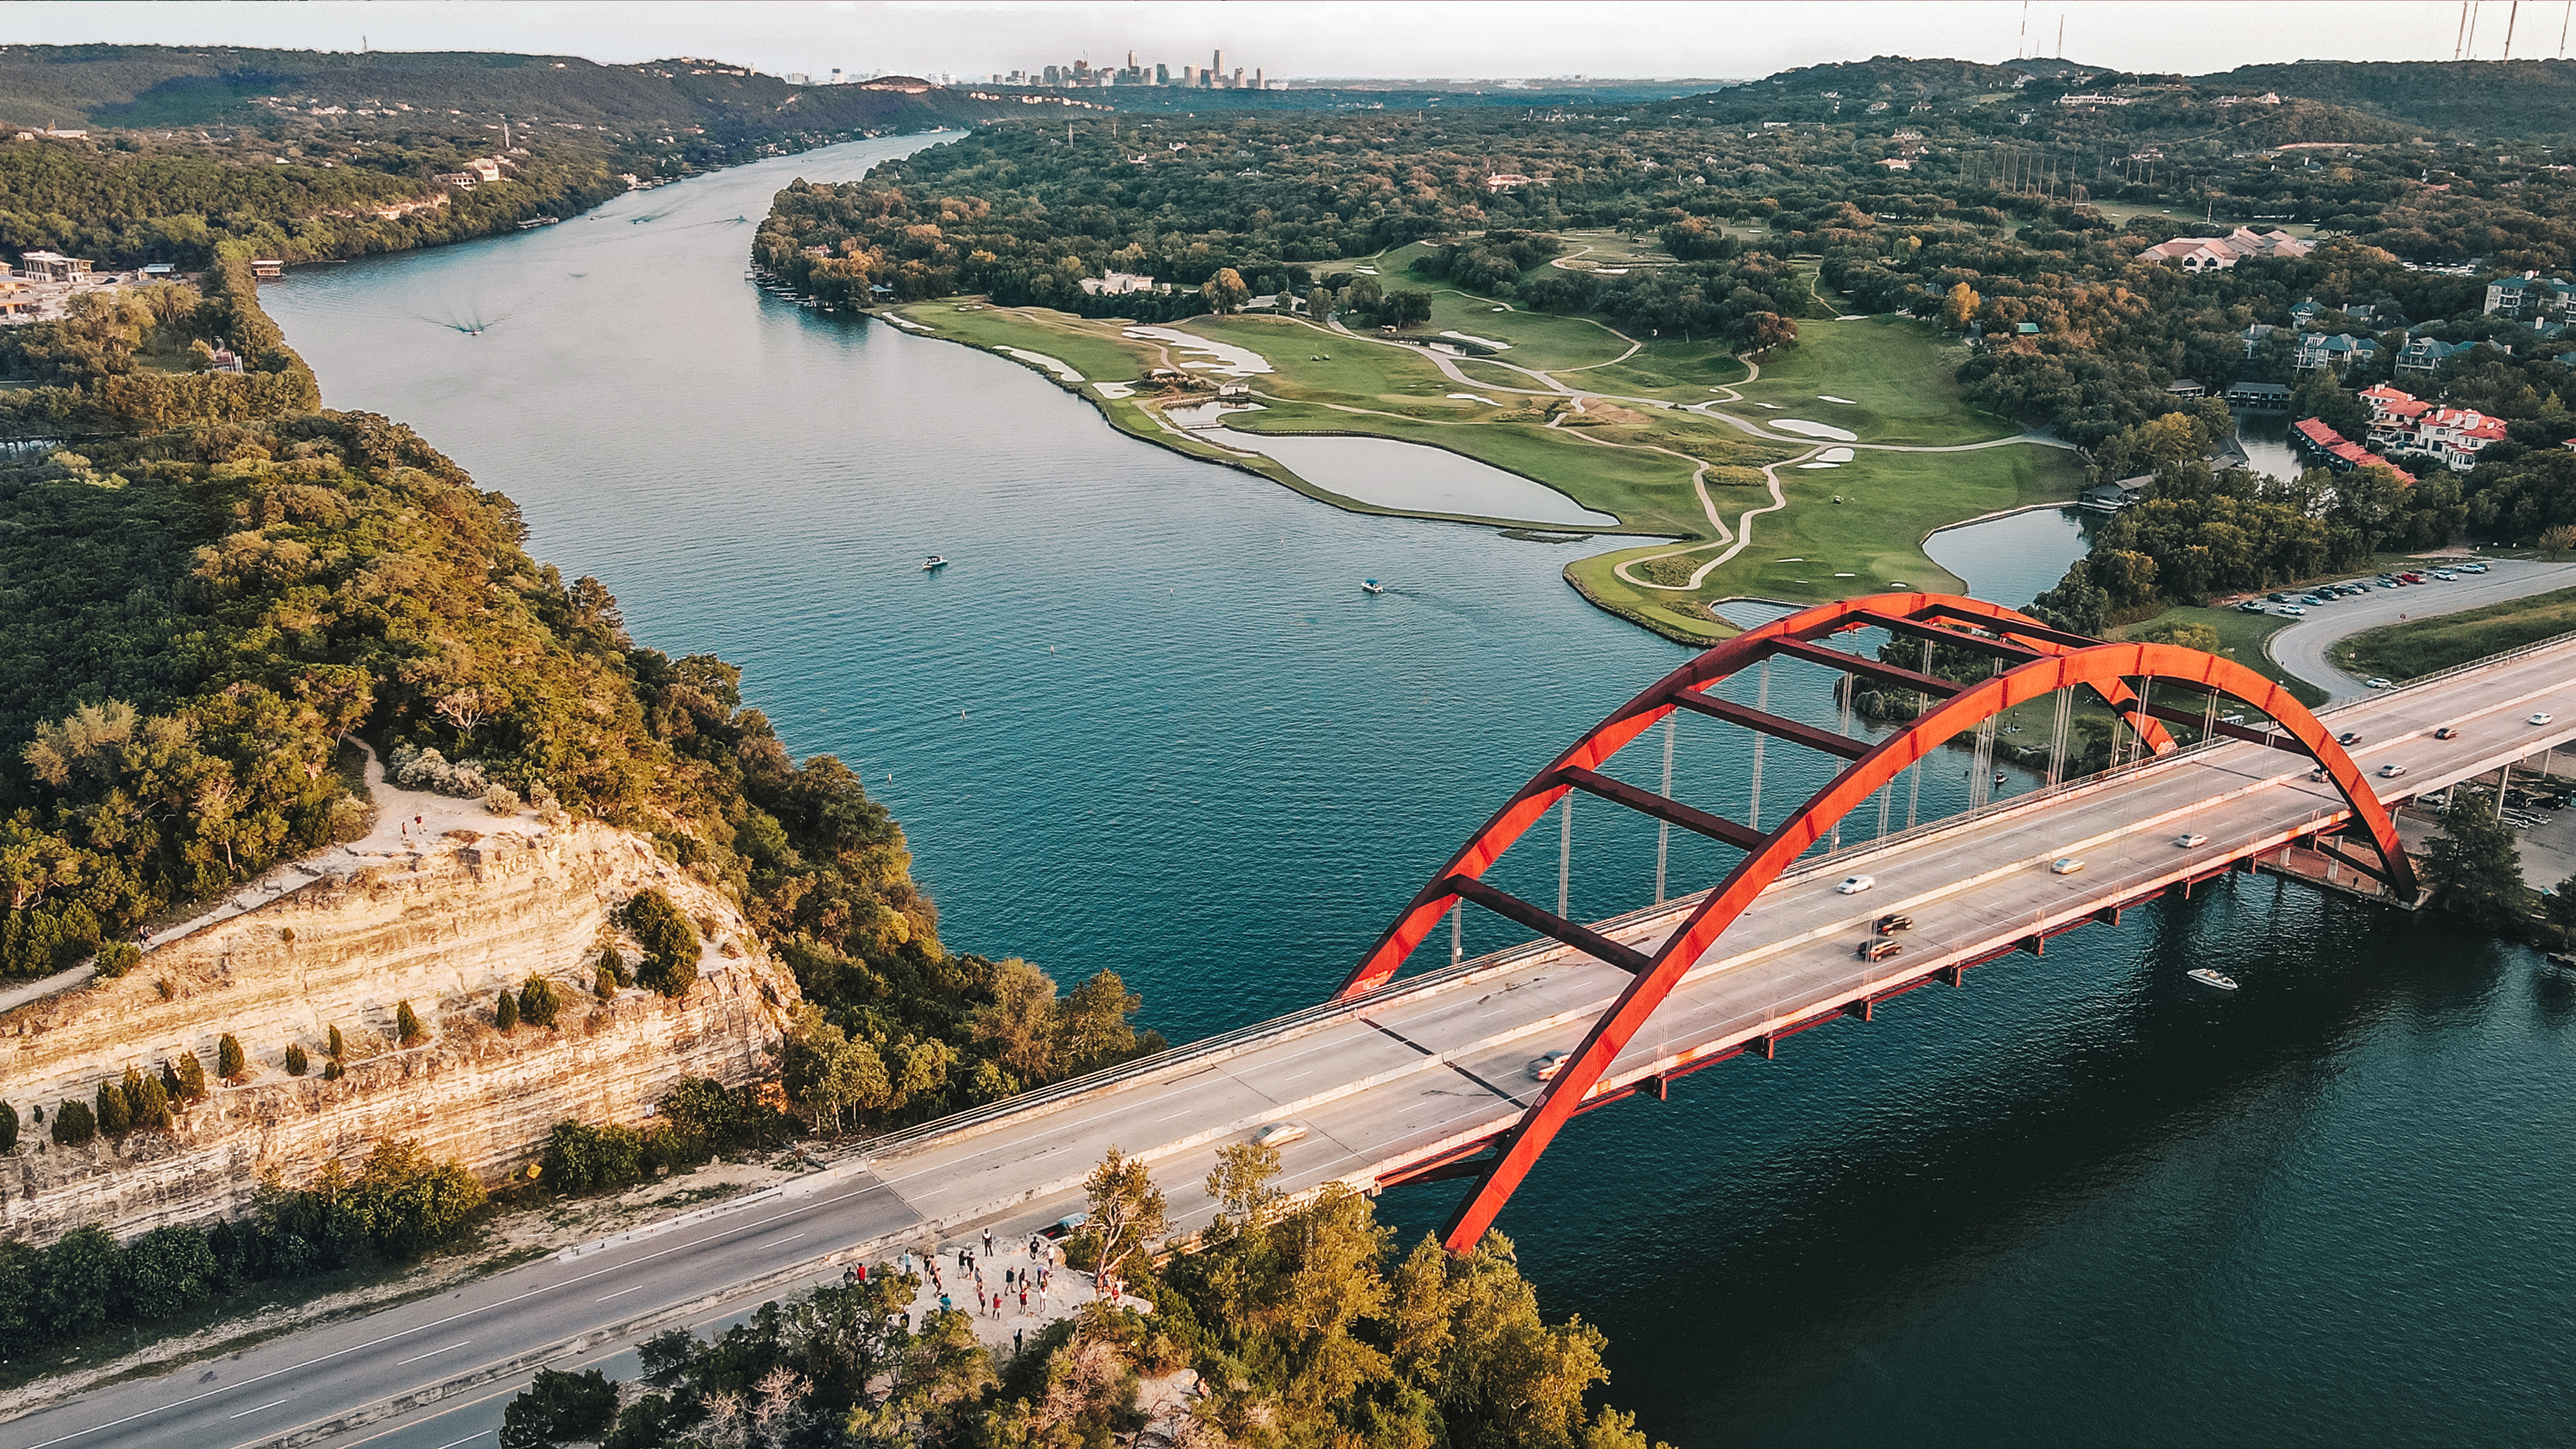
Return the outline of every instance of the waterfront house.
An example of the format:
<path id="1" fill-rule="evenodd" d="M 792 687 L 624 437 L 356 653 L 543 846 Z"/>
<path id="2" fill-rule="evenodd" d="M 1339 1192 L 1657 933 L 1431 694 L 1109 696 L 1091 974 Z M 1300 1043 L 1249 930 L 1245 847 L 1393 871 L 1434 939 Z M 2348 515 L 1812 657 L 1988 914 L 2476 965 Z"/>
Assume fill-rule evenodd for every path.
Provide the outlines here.
<path id="1" fill-rule="evenodd" d="M 2365 390 L 2359 395 L 2371 413 L 2370 439 L 2373 445 L 2431 455 L 2453 471 L 2465 472 L 2474 467 L 2479 451 L 2507 437 L 2507 421 L 2471 409 L 2437 406 L 2394 387 L 2379 385 Z"/>
<path id="2" fill-rule="evenodd" d="M 2225 394 L 2225 400 L 2233 406 L 2260 409 L 2288 409 L 2292 398 L 2292 389 L 2286 384 L 2269 382 L 2241 381 L 2230 385 Z"/>
<path id="3" fill-rule="evenodd" d="M 2155 482 L 2155 474 L 2149 473 L 2118 480 L 2090 484 L 2079 491 L 2078 506 L 2091 511 L 2115 513 L 2136 501 L 2147 487 Z"/>
<path id="4" fill-rule="evenodd" d="M 1111 271 L 1098 278 L 1083 278 L 1078 285 L 1087 295 L 1120 295 L 1155 291 L 1156 285 L 1153 276 Z"/>
<path id="5" fill-rule="evenodd" d="M 2231 268 L 2248 257 L 2304 257 L 2314 246 L 2277 229 L 2262 233 L 2239 227 L 2228 236 L 2217 238 L 2184 237 L 2163 242 L 2137 253 L 2136 260 L 2151 263 L 2178 261 L 2184 270 L 2194 272 Z"/>
<path id="6" fill-rule="evenodd" d="M 2240 332 L 2241 357 L 2252 359 L 2278 328 L 2270 324 L 2251 324 Z"/>
<path id="7" fill-rule="evenodd" d="M 251 263 L 255 280 L 274 280 L 282 277 L 284 265 L 282 259 L 254 259 Z"/>
<path id="8" fill-rule="evenodd" d="M 2197 381 L 2188 379 L 2179 379 L 2167 385 L 2166 392 L 2177 399 L 2198 399 L 2208 395 L 2208 390 L 2205 385 Z"/>
<path id="9" fill-rule="evenodd" d="M 2384 467 L 2395 473 L 2405 483 L 2412 484 L 2415 478 L 2377 454 L 2344 438 L 2333 428 L 2317 418 L 2308 418 L 2295 423 L 2290 431 L 2290 441 L 2295 449 L 2331 471 L 2342 473 L 2368 467 Z"/>

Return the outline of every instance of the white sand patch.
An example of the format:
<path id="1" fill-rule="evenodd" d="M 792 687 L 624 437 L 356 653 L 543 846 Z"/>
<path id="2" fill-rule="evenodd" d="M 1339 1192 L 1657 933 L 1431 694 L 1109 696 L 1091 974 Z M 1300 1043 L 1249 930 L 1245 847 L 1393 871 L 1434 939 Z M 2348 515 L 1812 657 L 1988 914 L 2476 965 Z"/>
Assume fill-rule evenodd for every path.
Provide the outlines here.
<path id="1" fill-rule="evenodd" d="M 1856 400 L 1830 395 L 1819 395 L 1819 400 L 1839 404 L 1851 406 L 1858 406 Z"/>
<path id="2" fill-rule="evenodd" d="M 1777 411 L 1781 409 L 1781 405 L 1759 402 L 1753 405 L 1769 410 Z"/>
<path id="3" fill-rule="evenodd" d="M 1778 430 L 1805 436 L 1844 442 L 1857 441 L 1857 433 L 1833 426 L 1805 420 L 1788 419 L 1776 421 L 1772 426 Z"/>
<path id="4" fill-rule="evenodd" d="M 1265 358 L 1245 348 L 1206 339 L 1176 329 L 1163 327 L 1132 327 L 1122 330 L 1125 337 L 1169 343 L 1177 353 L 1202 355 L 1210 361 L 1183 359 L 1181 366 L 1237 377 L 1272 373 L 1274 369 Z"/>
<path id="5" fill-rule="evenodd" d="M 1840 578 L 1850 578 L 1857 577 L 1856 573 L 1836 573 L 1833 577 Z"/>
<path id="6" fill-rule="evenodd" d="M 1854 450 L 1847 447 L 1828 448 L 1817 455 L 1817 460 L 1826 463 L 1837 464 L 1852 461 L 1855 456 Z"/>
<path id="7" fill-rule="evenodd" d="M 879 319 L 905 330 L 918 333 L 927 333 L 931 331 L 928 327 L 899 316 L 881 313 L 877 315 Z"/>
<path id="8" fill-rule="evenodd" d="M 1490 309 L 1491 312 L 1498 313 L 1504 313 L 1510 310 L 1507 306 L 1495 306 Z"/>
<path id="9" fill-rule="evenodd" d="M 1841 464 L 1829 462 L 1808 462 L 1797 466 L 1803 470 L 1826 470 L 1838 468 Z"/>
<path id="10" fill-rule="evenodd" d="M 1837 316 L 1836 320 L 1866 320 L 1866 314 L 1842 314 Z"/>
<path id="11" fill-rule="evenodd" d="M 1079 384 L 1086 380 L 1081 374 L 1063 361 L 1047 355 L 1009 347 L 1000 347 L 999 351 L 1014 358 L 1046 369 L 1065 382 Z"/>
<path id="12" fill-rule="evenodd" d="M 1381 275 L 1376 267 L 1362 265 L 1354 267 L 1356 274 L 1374 276 Z"/>
<path id="13" fill-rule="evenodd" d="M 1491 406 L 1501 406 L 1492 399 L 1476 394 L 1454 392 L 1446 395 L 1447 399 L 1458 400 L 1472 400 Z"/>
<path id="14" fill-rule="evenodd" d="M 1094 385 L 1099 395 L 1105 399 L 1118 399 L 1133 395 L 1134 389 L 1131 384 L 1103 382 Z"/>
<path id="15" fill-rule="evenodd" d="M 1444 330 L 1440 335 L 1446 337 L 1471 342 L 1497 351 L 1510 350 L 1512 344 L 1455 330 Z"/>

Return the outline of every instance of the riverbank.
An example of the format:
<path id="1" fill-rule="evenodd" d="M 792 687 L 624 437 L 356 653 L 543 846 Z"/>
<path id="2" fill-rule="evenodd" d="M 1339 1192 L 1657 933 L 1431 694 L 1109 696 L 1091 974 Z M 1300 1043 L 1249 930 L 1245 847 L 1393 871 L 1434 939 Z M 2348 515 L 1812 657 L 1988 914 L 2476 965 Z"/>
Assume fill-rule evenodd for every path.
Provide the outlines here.
<path id="1" fill-rule="evenodd" d="M 1677 643 L 1705 646 L 1735 632 L 1710 606 L 1743 595 L 1812 602 L 1890 587 L 1962 588 L 1923 548 L 1931 535 L 1975 520 L 2070 501 L 2082 477 L 2071 451 L 1974 412 L 1957 395 L 1954 348 L 1926 325 L 1889 317 L 1809 322 L 1807 340 L 1756 366 L 1703 346 L 1641 342 L 1592 319 L 1529 313 L 1449 287 L 1434 292 L 1433 318 L 1413 335 L 1370 334 L 1292 314 L 1207 315 L 1154 326 L 951 297 L 871 313 L 908 335 L 958 342 L 1011 360 L 1088 403 L 1119 431 L 1194 458 L 1245 470 L 1352 513 L 1662 539 L 1569 563 L 1562 577 L 1590 604 Z M 1366 438 L 1437 449 L 1489 470 L 1482 506 L 1436 508 L 1384 485 L 1369 497 L 1369 470 L 1293 467 L 1259 450 L 1261 437 Z M 1571 502 L 1533 518 L 1529 483 Z"/>

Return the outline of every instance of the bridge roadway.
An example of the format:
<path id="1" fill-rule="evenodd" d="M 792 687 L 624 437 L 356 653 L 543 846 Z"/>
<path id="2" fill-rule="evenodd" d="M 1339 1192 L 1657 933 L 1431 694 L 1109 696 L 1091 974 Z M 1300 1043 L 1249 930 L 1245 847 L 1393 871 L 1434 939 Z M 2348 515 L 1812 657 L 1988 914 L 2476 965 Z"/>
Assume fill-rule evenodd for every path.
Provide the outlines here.
<path id="1" fill-rule="evenodd" d="M 827 1273 L 823 1252 L 883 1251 L 988 1225 L 1015 1236 L 1079 1207 L 1080 1179 L 1111 1145 L 1149 1160 L 1180 1232 L 1203 1225 L 1214 1208 L 1199 1185 L 1217 1148 L 1278 1120 L 1305 1123 L 1312 1135 L 1285 1148 L 1283 1188 L 1376 1187 L 1468 1153 L 1506 1132 L 1534 1097 L 1533 1057 L 1574 1047 L 1629 978 L 1569 948 L 1541 942 L 1178 1051 L 1170 1058 L 881 1142 L 797 1199 L 771 1199 L 714 1221 L 572 1260 L 531 1264 L 444 1296 L 282 1338 L 213 1364 L 100 1390 L 0 1428 L 0 1446 L 27 1449 L 113 1444 L 145 1449 L 294 1442 L 401 1397 L 483 1398 L 553 1347 L 591 1353 L 679 1318 L 703 1318 L 730 1293 L 773 1293 Z M 1599 1103 L 1740 1053 L 2108 911 L 2179 889 L 2344 818 L 2344 803 L 2299 754 L 2225 742 L 1812 861 L 1778 881 L 1675 992 L 1594 1091 Z M 2576 641 L 2537 649 L 2333 710 L 2332 727 L 2364 736 L 2352 751 L 2390 801 L 2483 774 L 2576 738 Z M 1904 910 L 1919 922 L 1896 960 L 1865 966 L 1854 952 L 1876 914 Z M 1642 951 L 1664 938 L 1694 902 L 1689 897 L 1597 927 Z M 1873 891 L 1845 897 L 1833 885 L 1853 872 L 1875 876 Z M 2078 856 L 2082 872 L 2054 876 L 2047 861 Z M 2376 775 L 2389 762 L 2408 767 L 2398 781 Z"/>

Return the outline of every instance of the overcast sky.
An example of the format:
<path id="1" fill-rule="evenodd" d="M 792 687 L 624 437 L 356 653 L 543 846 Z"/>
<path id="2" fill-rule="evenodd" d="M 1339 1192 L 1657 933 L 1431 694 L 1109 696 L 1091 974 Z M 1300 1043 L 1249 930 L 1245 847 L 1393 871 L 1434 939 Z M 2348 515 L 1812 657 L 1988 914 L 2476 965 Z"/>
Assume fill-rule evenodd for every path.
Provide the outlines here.
<path id="1" fill-rule="evenodd" d="M 1995 61 L 2061 53 L 2073 60 L 2140 70 L 2207 72 L 2248 63 L 2305 59 L 2450 60 L 2460 43 L 2464 6 L 2432 0 L 2134 0 L 2023 4 L 2021 0 L 1915 0 L 1911 3 L 1609 3 L 1239 0 L 1235 3 L 707 3 L 540 3 L 536 0 L 435 3 L 29 3 L 0 4 L 0 38 L 10 42 L 218 43 L 316 49 L 490 50 L 574 55 L 616 63 L 694 54 L 748 64 L 763 71 L 944 72 L 976 77 L 1077 59 L 1201 64 L 1221 46 L 1228 66 L 1263 67 L 1273 77 L 1753 76 L 1802 65 L 1888 53 Z M 2475 57 L 2501 56 L 2510 24 L 2515 58 L 2562 55 L 2571 3 L 2531 0 L 2514 20 L 2511 0 L 2475 5 Z"/>

